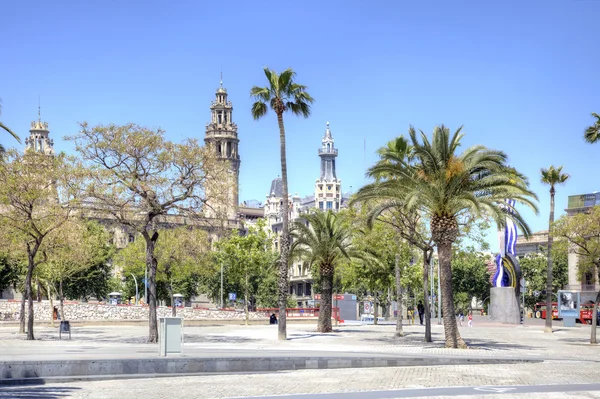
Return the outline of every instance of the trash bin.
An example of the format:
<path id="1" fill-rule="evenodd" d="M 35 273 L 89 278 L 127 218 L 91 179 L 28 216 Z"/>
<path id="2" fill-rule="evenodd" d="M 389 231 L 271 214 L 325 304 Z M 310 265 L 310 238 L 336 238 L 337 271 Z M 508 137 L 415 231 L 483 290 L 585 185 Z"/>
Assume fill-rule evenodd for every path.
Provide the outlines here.
<path id="1" fill-rule="evenodd" d="M 167 356 L 167 354 L 182 354 L 183 334 L 183 319 L 180 317 L 162 317 L 158 319 L 160 324 L 159 333 L 159 356 Z"/>
<path id="2" fill-rule="evenodd" d="M 69 335 L 69 341 L 71 338 L 71 334 L 70 325 L 69 321 L 64 320 L 60 322 L 59 331 L 59 339 L 63 338 L 62 337 L 62 333 L 68 333 Z"/>

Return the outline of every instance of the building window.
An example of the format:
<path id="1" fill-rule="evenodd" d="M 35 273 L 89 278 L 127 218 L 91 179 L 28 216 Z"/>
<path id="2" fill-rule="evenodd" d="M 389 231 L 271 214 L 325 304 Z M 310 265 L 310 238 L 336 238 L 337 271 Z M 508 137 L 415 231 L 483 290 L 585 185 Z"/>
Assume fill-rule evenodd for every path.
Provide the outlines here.
<path id="1" fill-rule="evenodd" d="M 319 203 L 319 209 L 321 210 L 325 209 L 323 207 L 323 203 L 321 200 Z"/>
<path id="2" fill-rule="evenodd" d="M 300 263 L 298 266 L 298 276 L 302 276 L 302 266 Z"/>
<path id="3" fill-rule="evenodd" d="M 133 243 L 135 240 L 135 236 L 133 234 L 129 234 L 128 238 L 128 242 L 131 243 Z"/>
<path id="4" fill-rule="evenodd" d="M 298 284 L 297 289 L 297 296 L 302 296 L 304 295 L 303 288 L 303 284 L 299 283 L 301 284 Z"/>
<path id="5" fill-rule="evenodd" d="M 327 201 L 327 209 L 329 210 L 333 209 L 333 202 L 331 201 Z"/>
<path id="6" fill-rule="evenodd" d="M 307 296 L 311 296 L 312 294 L 311 290 L 312 286 L 311 288 L 311 283 L 306 283 L 306 294 Z"/>
<path id="7" fill-rule="evenodd" d="M 290 289 L 289 294 L 292 295 L 293 295 L 293 285 L 290 285 Z"/>

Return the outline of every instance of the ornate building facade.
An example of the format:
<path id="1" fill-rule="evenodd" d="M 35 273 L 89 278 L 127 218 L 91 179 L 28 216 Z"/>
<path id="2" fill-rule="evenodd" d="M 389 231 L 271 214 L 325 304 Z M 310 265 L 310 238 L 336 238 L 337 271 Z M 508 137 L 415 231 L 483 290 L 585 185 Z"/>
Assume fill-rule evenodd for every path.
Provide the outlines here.
<path id="1" fill-rule="evenodd" d="M 288 197 L 289 207 L 289 217 L 290 223 L 303 220 L 302 215 L 312 209 L 329 210 L 336 212 L 346 207 L 349 199 L 349 194 L 342 194 L 341 179 L 337 179 L 336 168 L 336 160 L 338 153 L 328 122 L 325 133 L 321 141 L 321 146 L 318 150 L 318 155 L 320 159 L 320 177 L 315 181 L 315 194 L 301 198 L 297 193 Z M 313 288 L 314 280 L 308 262 L 301 260 L 293 260 L 288 273 L 290 281 L 290 295 L 296 300 L 299 307 L 313 307 L 315 303 Z M 276 250 L 280 251 L 279 239 L 282 227 L 282 216 L 283 194 L 281 177 L 277 177 L 272 183 L 264 205 L 264 214 L 269 230 L 276 236 L 274 244 Z"/>

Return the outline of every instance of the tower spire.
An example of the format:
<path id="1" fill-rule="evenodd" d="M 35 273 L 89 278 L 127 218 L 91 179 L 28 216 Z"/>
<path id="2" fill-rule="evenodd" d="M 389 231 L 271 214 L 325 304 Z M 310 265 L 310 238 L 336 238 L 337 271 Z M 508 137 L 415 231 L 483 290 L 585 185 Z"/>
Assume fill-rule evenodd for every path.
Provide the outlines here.
<path id="1" fill-rule="evenodd" d="M 41 99 L 39 93 L 38 96 L 38 121 L 41 122 Z"/>
<path id="2" fill-rule="evenodd" d="M 222 89 L 223 85 L 223 74 L 221 69 L 220 76 L 220 86 Z"/>

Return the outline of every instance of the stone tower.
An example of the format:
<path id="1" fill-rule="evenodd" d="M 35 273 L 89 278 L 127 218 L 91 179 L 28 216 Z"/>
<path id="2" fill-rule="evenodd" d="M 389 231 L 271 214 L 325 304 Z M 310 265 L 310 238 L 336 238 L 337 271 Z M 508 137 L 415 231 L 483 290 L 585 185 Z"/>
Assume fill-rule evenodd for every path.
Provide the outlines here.
<path id="1" fill-rule="evenodd" d="M 25 143 L 26 144 L 25 151 L 34 151 L 43 153 L 47 155 L 54 155 L 53 140 L 49 138 L 48 122 L 41 122 L 40 110 L 38 107 L 38 120 L 31 122 L 30 136 L 26 138 Z"/>
<path id="2" fill-rule="evenodd" d="M 239 141 L 238 137 L 237 126 L 232 120 L 232 114 L 233 108 L 231 102 L 227 100 L 227 90 L 223 87 L 222 76 L 220 86 L 216 92 L 216 99 L 210 103 L 211 117 L 210 122 L 206 124 L 205 143 L 208 147 L 213 148 L 217 156 L 217 158 L 227 163 L 227 172 L 226 181 L 222 182 L 226 190 L 224 197 L 226 204 L 223 206 L 214 206 L 205 213 L 210 217 L 224 216 L 230 220 L 235 220 L 237 216 L 237 212 L 239 201 L 239 181 L 240 159 L 238 148 Z M 216 214 L 217 209 L 218 210 L 221 215 Z"/>
<path id="3" fill-rule="evenodd" d="M 327 122 L 327 126 L 325 134 L 322 140 L 322 145 L 318 152 L 321 162 L 320 178 L 316 180 L 315 187 L 315 206 L 321 210 L 330 210 L 337 212 L 340 208 L 342 196 L 341 189 L 341 180 L 337 178 L 336 171 L 335 160 L 338 154 L 338 150 L 334 146 L 334 141 L 329 126 L 329 122 Z"/>

